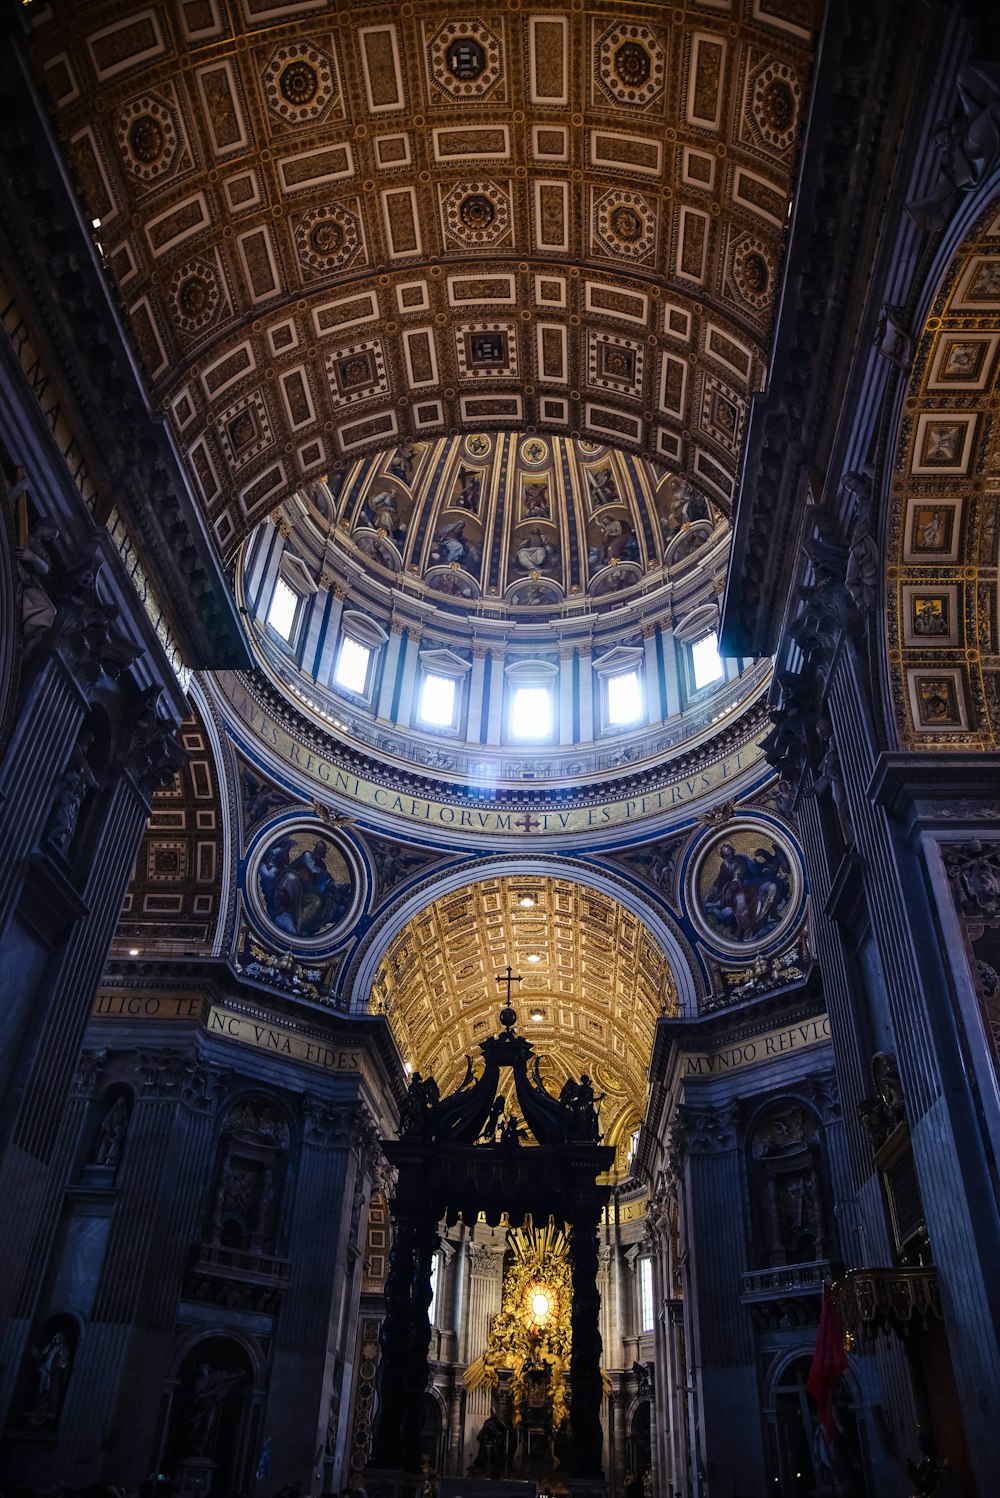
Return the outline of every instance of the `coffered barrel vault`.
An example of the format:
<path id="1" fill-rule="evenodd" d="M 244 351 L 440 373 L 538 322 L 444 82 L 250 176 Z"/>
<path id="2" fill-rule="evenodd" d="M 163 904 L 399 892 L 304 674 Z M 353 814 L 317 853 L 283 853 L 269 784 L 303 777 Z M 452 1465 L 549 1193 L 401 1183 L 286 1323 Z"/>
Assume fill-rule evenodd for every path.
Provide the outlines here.
<path id="1" fill-rule="evenodd" d="M 36 10 L 33 57 L 76 174 L 102 255 L 127 317 L 154 401 L 170 420 L 219 549 L 227 555 L 248 530 L 305 481 L 400 439 L 508 427 L 570 435 L 654 454 L 730 509 L 749 396 L 761 387 L 809 68 L 810 0 L 748 0 L 689 7 L 636 4 L 626 13 L 573 4 L 532 14 L 513 2 L 456 17 L 436 5 L 334 7 L 269 0 L 177 4 Z"/>

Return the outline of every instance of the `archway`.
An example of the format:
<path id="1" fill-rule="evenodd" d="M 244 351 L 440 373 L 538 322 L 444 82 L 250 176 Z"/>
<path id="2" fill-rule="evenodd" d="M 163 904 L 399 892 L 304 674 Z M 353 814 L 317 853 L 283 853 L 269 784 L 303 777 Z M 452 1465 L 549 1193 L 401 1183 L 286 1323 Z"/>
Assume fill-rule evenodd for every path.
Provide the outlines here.
<path id="1" fill-rule="evenodd" d="M 435 899 L 413 898 L 383 930 L 380 947 L 367 955 L 354 991 L 361 1000 L 363 975 L 370 973 L 370 1007 L 386 1014 L 405 1061 L 412 1070 L 433 1074 L 443 1092 L 457 1086 L 465 1073 L 466 1058 L 494 1028 L 499 989 L 497 978 L 509 962 L 513 968 L 515 1001 L 527 1032 L 543 1054 L 546 1082 L 557 1094 L 566 1078 L 587 1071 L 604 1097 L 600 1129 L 611 1140 L 644 1116 L 648 1091 L 647 1072 L 656 1023 L 661 1016 L 680 1012 L 679 990 L 690 994 L 694 984 L 679 943 L 660 921 L 641 917 L 618 897 L 622 892 L 608 880 L 581 881 L 567 866 L 539 860 L 524 872 L 486 870 L 471 884 L 467 876 L 435 886 Z"/>
<path id="2" fill-rule="evenodd" d="M 891 467 L 882 481 L 891 485 L 885 555 L 888 664 L 895 734 L 900 747 L 914 750 L 995 749 L 1000 731 L 1000 651 L 994 626 L 998 604 L 995 572 L 999 546 L 996 498 L 988 492 L 982 475 L 997 471 L 999 437 L 993 409 L 1000 365 L 1000 217 L 996 197 L 967 228 L 937 286 L 916 343 L 900 403 Z"/>

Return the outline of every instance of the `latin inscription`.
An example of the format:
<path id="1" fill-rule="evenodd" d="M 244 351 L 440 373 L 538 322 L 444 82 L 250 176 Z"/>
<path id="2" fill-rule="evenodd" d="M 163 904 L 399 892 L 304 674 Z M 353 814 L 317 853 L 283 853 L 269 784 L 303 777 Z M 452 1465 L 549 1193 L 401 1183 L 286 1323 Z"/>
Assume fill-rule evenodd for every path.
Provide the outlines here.
<path id="1" fill-rule="evenodd" d="M 218 678 L 234 711 L 256 736 L 288 763 L 322 786 L 360 804 L 391 813 L 410 821 L 477 833 L 519 836 L 588 832 L 638 822 L 694 800 L 735 780 L 762 758 L 758 746 L 750 744 L 714 762 L 704 770 L 653 792 L 596 806 L 545 810 L 543 802 L 524 812 L 506 812 L 455 806 L 397 792 L 340 769 L 298 742 L 252 701 L 233 674 L 221 672 Z"/>
<path id="2" fill-rule="evenodd" d="M 828 1015 L 817 1018 L 710 1052 L 685 1055 L 682 1076 L 717 1075 L 830 1041 L 830 1027 Z"/>

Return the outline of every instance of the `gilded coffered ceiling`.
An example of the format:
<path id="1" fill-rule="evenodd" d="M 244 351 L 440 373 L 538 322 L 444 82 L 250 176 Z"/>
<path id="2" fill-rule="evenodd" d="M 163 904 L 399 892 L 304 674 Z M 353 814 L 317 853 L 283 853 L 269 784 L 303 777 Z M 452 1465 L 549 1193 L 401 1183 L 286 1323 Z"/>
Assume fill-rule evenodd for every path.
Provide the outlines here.
<path id="1" fill-rule="evenodd" d="M 219 548 L 227 555 L 250 528 L 303 483 L 402 439 L 514 428 L 580 438 L 652 454 L 730 508 L 749 398 L 762 381 L 809 70 L 814 0 L 709 0 L 686 6 L 497 3 L 480 14 L 423 3 L 342 7 L 317 0 L 179 0 L 174 4 L 32 5 L 34 61 L 134 339 L 153 402 L 169 419 Z"/>
<path id="2" fill-rule="evenodd" d="M 537 876 L 489 878 L 436 900 L 417 915 L 391 943 L 371 992 L 372 1009 L 387 1013 L 403 1057 L 416 1071 L 433 1075 L 444 1093 L 463 1081 L 467 1055 L 479 1060 L 479 1042 L 499 1030 L 498 1015 L 505 986 L 496 982 L 509 963 L 522 981 L 511 989 L 519 1026 L 543 1058 L 542 1076 L 550 1090 L 558 1093 L 567 1076 L 589 1071 L 597 1091 L 608 1094 L 602 1109 L 602 1129 L 614 1142 L 626 1128 L 636 1127 L 645 1112 L 648 1070 L 656 1020 L 677 1010 L 676 984 L 664 954 L 638 919 L 607 895 L 565 879 Z"/>
<path id="3" fill-rule="evenodd" d="M 899 742 L 910 748 L 993 750 L 1000 735 L 1000 620 L 998 616 L 998 564 L 1000 557 L 1000 448 L 997 424 L 1000 384 L 1000 333 L 996 330 L 1000 296 L 1000 217 L 995 203 L 974 232 L 970 232 L 947 273 L 915 351 L 902 418 L 891 484 L 887 611 L 890 667 Z M 861 499 L 854 540 L 863 539 L 868 492 Z"/>

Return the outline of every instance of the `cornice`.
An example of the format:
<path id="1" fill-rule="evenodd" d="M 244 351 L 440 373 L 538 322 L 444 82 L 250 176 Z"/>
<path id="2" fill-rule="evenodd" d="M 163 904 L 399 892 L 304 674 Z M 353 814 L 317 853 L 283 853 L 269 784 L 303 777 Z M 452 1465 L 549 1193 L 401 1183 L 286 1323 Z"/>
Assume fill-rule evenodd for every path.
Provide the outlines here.
<path id="1" fill-rule="evenodd" d="M 107 510 L 94 517 L 102 525 L 115 505 L 124 516 L 141 557 L 170 616 L 188 666 L 203 667 L 244 664 L 248 653 L 230 587 L 201 524 L 196 506 L 165 425 L 150 414 L 117 310 L 113 305 L 41 103 L 22 66 L 20 47 L 7 35 L 0 65 L 0 89 L 7 126 L 1 131 L 0 240 L 8 273 L 24 297 L 34 332 L 45 345 L 88 455 Z"/>
<path id="2" fill-rule="evenodd" d="M 733 654 L 773 654 L 798 555 L 804 495 L 827 434 L 840 415 L 835 393 L 838 369 L 852 350 L 852 290 L 868 275 L 861 237 L 871 232 L 870 207 L 877 188 L 876 171 L 890 117 L 891 91 L 899 71 L 886 60 L 897 53 L 901 27 L 913 25 L 913 14 L 907 6 L 873 7 L 864 0 L 845 0 L 828 8 L 814 76 L 810 114 L 798 171 L 798 194 L 787 250 L 766 391 L 755 398 L 751 408 L 729 577 L 722 610 L 722 634 L 726 649 Z"/>

